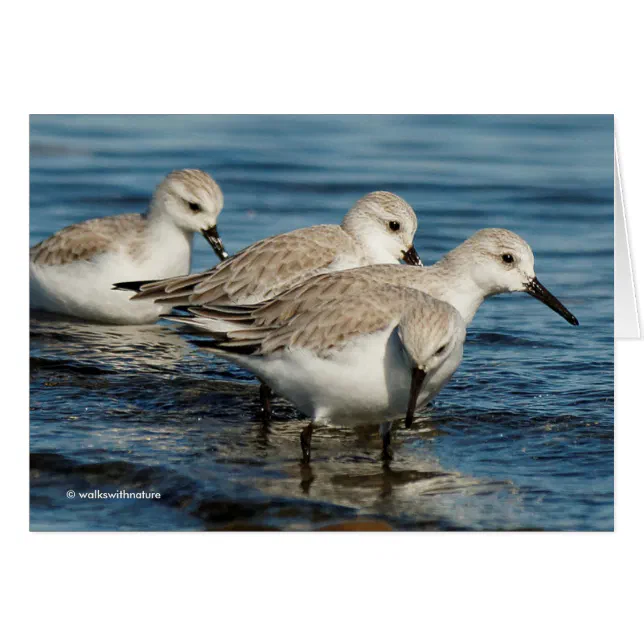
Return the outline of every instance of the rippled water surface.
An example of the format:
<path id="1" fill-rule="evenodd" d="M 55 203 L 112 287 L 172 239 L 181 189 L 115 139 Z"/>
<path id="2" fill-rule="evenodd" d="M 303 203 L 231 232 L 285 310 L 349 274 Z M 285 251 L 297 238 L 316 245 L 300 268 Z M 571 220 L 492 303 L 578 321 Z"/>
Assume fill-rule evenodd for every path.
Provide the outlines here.
<path id="1" fill-rule="evenodd" d="M 31 321 L 31 529 L 100 530 L 303 529 L 363 526 L 403 529 L 485 529 L 610 530 L 613 526 L 613 214 L 612 117 L 174 117 L 36 117 L 31 120 L 31 245 L 68 224 L 92 217 L 143 210 L 157 182 L 172 168 L 199 167 L 211 172 L 223 188 L 226 205 L 218 226 L 229 251 L 236 251 L 261 237 L 322 222 L 338 223 L 355 199 L 375 189 L 395 191 L 412 204 L 420 218 L 416 246 L 427 265 L 480 228 L 497 225 L 515 230 L 533 246 L 538 276 L 581 320 L 576 329 L 527 294 L 504 295 L 485 302 L 470 327 L 463 363 L 448 386 L 409 430 L 399 427 L 394 436 L 395 458 L 388 467 L 381 462 L 378 435 L 366 430 L 316 430 L 311 467 L 300 465 L 299 433 L 306 421 L 286 402 L 278 400 L 272 432 L 263 432 L 257 417 L 257 385 L 248 373 L 197 350 L 169 324 L 143 327 L 110 327 L 39 317 Z M 79 492 L 159 492 L 161 499 L 80 499 Z M 196 239 L 193 269 L 204 270 L 216 262 L 204 240 Z"/>

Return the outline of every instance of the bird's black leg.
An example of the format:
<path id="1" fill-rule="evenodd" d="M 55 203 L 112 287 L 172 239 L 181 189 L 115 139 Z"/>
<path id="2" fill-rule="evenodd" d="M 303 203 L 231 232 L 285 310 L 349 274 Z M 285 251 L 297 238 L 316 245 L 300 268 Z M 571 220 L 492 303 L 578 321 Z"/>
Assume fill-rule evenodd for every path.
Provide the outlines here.
<path id="1" fill-rule="evenodd" d="M 261 414 L 262 421 L 264 428 L 268 428 L 270 424 L 272 416 L 271 403 L 271 388 L 267 384 L 260 380 L 260 392 Z"/>
<path id="2" fill-rule="evenodd" d="M 302 462 L 307 465 L 310 461 L 311 440 L 313 428 L 313 423 L 311 423 L 300 433 L 300 440 L 302 452 Z"/>

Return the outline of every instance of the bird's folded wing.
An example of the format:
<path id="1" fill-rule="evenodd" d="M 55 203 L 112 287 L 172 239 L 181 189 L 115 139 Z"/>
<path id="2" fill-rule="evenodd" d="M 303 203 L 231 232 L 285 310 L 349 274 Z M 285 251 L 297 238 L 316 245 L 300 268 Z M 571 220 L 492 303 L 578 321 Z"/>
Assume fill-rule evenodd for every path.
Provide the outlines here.
<path id="1" fill-rule="evenodd" d="M 294 231 L 259 241 L 209 270 L 203 273 L 140 284 L 134 299 L 152 299 L 174 305 L 200 305 L 208 303 L 249 303 L 265 301 L 301 282 L 330 268 L 340 253 L 355 253 L 354 242 L 339 226 L 322 225 Z"/>
<path id="2" fill-rule="evenodd" d="M 40 266 L 48 266 L 63 265 L 78 261 L 89 261 L 121 244 L 131 246 L 134 252 L 138 240 L 145 227 L 145 220 L 140 214 L 124 214 L 120 215 L 89 220 L 66 227 L 30 249 L 30 262 Z"/>

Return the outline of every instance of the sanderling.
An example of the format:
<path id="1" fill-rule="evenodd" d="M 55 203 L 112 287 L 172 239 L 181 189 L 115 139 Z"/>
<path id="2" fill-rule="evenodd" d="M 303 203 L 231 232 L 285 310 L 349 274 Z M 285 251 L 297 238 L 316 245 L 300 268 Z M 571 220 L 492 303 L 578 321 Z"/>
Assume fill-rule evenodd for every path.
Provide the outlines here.
<path id="1" fill-rule="evenodd" d="M 259 311 L 262 315 L 262 324 L 283 323 L 298 313 L 300 306 L 310 306 L 309 299 L 332 306 L 334 299 L 356 296 L 369 289 L 372 284 L 388 284 L 393 287 L 405 287 L 417 289 L 454 306 L 468 325 L 485 299 L 493 295 L 510 292 L 525 292 L 540 300 L 574 326 L 579 324 L 575 316 L 539 282 L 535 273 L 533 252 L 527 242 L 510 230 L 489 228 L 481 230 L 441 258 L 436 264 L 426 267 L 400 266 L 369 266 L 311 278 L 261 306 L 238 308 L 217 307 L 217 303 L 211 303 L 218 311 L 225 312 L 209 326 L 214 330 L 222 330 L 221 325 L 225 324 L 227 329 L 236 329 L 238 315 L 244 316 L 250 311 Z M 395 297 L 395 288 L 390 293 Z"/>
<path id="2" fill-rule="evenodd" d="M 287 399 L 312 420 L 300 435 L 304 463 L 309 462 L 311 436 L 314 427 L 322 425 L 347 426 L 378 424 L 383 441 L 383 456 L 388 459 L 391 425 L 396 418 L 405 417 L 407 427 L 411 426 L 415 409 L 431 400 L 451 377 L 461 360 L 465 335 L 465 323 L 454 307 L 417 290 L 399 286 L 393 293 L 390 286 L 371 282 L 363 292 L 335 298 L 331 307 L 322 299 L 311 297 L 300 300 L 297 313 L 279 323 L 269 311 L 270 323 L 262 318 L 264 307 L 254 307 L 237 318 L 240 329 L 227 332 L 213 332 L 213 339 L 194 341 L 199 345 L 249 370 Z M 215 306 L 190 307 L 192 318 L 172 318 L 207 330 L 219 314 Z M 226 310 L 240 307 L 222 307 Z"/>
<path id="3" fill-rule="evenodd" d="M 205 172 L 193 168 L 171 172 L 157 188 L 145 214 L 126 214 L 93 219 L 66 227 L 30 249 L 30 305 L 32 309 L 64 314 L 93 321 L 115 324 L 142 324 L 156 321 L 161 313 L 168 312 L 171 308 L 152 302 L 131 302 L 127 294 L 113 290 L 111 285 L 120 280 L 154 276 L 158 279 L 187 272 L 190 268 L 194 232 L 201 232 L 222 260 L 228 256 L 218 235 L 216 223 L 223 206 L 223 194 L 216 182 Z"/>
<path id="4" fill-rule="evenodd" d="M 345 216 L 341 225 L 321 225 L 296 230 L 258 241 L 210 270 L 197 274 L 158 281 L 115 283 L 115 288 L 137 291 L 131 299 L 149 301 L 175 306 L 193 304 L 215 303 L 243 305 L 261 302 L 274 297 L 297 284 L 315 275 L 373 264 L 386 264 L 397 263 L 401 260 L 413 265 L 423 265 L 412 243 L 418 224 L 414 211 L 406 201 L 392 193 L 379 191 L 369 194 L 358 200 Z M 262 383 L 260 395 L 264 423 L 270 420 L 270 389 Z"/>

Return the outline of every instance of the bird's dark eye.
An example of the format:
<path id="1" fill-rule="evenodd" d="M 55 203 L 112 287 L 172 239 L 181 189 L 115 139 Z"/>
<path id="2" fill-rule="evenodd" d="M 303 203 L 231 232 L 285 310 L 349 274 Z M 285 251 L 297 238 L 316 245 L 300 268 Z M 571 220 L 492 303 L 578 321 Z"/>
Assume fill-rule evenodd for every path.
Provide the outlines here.
<path id="1" fill-rule="evenodd" d="M 389 224 L 389 228 L 393 231 L 398 231 L 400 228 L 400 223 L 397 221 L 390 221 Z"/>
<path id="2" fill-rule="evenodd" d="M 443 344 L 435 353 L 435 355 L 442 355 L 445 351 L 447 347 L 447 344 Z"/>
<path id="3" fill-rule="evenodd" d="M 201 211 L 201 207 L 198 203 L 192 202 L 188 202 L 189 207 L 191 210 L 192 211 L 196 213 Z"/>
<path id="4" fill-rule="evenodd" d="M 511 264 L 514 262 L 514 258 L 512 254 L 503 254 L 502 257 L 503 262 L 507 264 Z"/>

